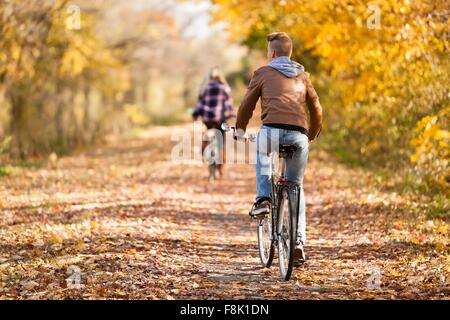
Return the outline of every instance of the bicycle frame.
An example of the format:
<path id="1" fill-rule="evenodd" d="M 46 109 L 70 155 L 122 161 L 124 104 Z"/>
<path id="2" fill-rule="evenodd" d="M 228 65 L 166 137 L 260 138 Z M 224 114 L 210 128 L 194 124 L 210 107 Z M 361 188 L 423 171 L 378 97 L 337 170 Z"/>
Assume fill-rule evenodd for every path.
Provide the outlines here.
<path id="1" fill-rule="evenodd" d="M 286 162 L 284 158 L 281 158 L 281 169 L 280 171 L 281 173 L 277 180 L 276 178 L 275 169 L 275 161 L 279 159 L 277 154 L 275 155 L 275 153 L 271 155 L 272 159 L 271 163 L 272 167 L 271 169 L 272 171 L 271 177 L 272 189 L 271 199 L 272 203 L 272 234 L 273 240 L 276 245 L 278 237 L 278 224 L 279 212 L 278 208 L 279 204 L 279 199 L 281 195 L 282 188 L 286 186 L 287 181 L 285 177 L 285 172 Z"/>
<path id="2" fill-rule="evenodd" d="M 206 150 L 210 153 L 208 154 L 209 158 L 208 160 L 209 176 L 209 180 L 215 180 L 216 178 L 216 169 L 218 164 L 219 164 L 216 160 L 217 157 L 220 156 L 220 150 L 219 145 L 217 141 L 217 137 L 214 135 L 214 131 L 211 129 L 207 129 L 204 133 L 204 138 L 206 142 L 207 142 L 203 151 L 204 153 Z"/>
<path id="3" fill-rule="evenodd" d="M 276 245 L 278 237 L 278 220 L 280 215 L 278 205 L 279 207 L 279 200 L 281 196 L 282 190 L 285 188 L 294 188 L 293 192 L 297 195 L 297 212 L 300 205 L 300 191 L 298 185 L 289 185 L 287 180 L 285 176 L 286 162 L 286 158 L 278 158 L 278 156 L 272 155 L 272 172 L 271 176 L 272 190 L 271 198 L 272 204 L 272 234 L 273 240 Z M 275 163 L 274 163 L 276 159 L 281 159 L 281 173 L 277 180 L 276 178 L 275 169 Z M 298 216 L 297 219 L 298 222 Z"/>

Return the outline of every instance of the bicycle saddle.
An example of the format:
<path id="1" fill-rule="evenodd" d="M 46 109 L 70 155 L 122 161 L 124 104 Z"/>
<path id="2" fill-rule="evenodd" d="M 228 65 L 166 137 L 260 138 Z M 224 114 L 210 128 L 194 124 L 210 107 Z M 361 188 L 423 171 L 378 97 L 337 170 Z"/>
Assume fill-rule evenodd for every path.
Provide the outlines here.
<path id="1" fill-rule="evenodd" d="M 292 157 L 293 153 L 298 149 L 297 146 L 288 144 L 281 144 L 279 147 L 279 157 L 281 158 Z"/>

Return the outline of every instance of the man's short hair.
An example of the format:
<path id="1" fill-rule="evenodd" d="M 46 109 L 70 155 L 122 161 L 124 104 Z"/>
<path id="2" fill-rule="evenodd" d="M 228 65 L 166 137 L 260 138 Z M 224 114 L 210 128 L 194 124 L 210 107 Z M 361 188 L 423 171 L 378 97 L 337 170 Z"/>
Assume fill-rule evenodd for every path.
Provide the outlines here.
<path id="1" fill-rule="evenodd" d="M 270 48 L 274 51 L 277 56 L 290 56 L 292 53 L 292 47 L 293 49 L 292 41 L 288 35 L 284 32 L 276 32 L 269 34 L 267 37 L 267 41 L 269 42 Z"/>

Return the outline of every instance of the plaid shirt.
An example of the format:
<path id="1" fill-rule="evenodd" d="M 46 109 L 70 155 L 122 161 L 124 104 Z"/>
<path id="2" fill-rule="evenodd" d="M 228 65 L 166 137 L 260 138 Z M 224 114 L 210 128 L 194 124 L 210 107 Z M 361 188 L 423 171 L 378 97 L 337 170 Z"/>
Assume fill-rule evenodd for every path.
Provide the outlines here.
<path id="1" fill-rule="evenodd" d="M 234 111 L 232 97 L 231 97 L 229 88 L 223 84 L 217 81 L 210 81 L 207 85 L 203 93 L 200 97 L 198 101 L 197 106 L 192 115 L 195 118 L 199 116 L 201 117 L 204 123 L 209 122 L 221 122 L 229 117 L 235 117 L 236 115 Z"/>

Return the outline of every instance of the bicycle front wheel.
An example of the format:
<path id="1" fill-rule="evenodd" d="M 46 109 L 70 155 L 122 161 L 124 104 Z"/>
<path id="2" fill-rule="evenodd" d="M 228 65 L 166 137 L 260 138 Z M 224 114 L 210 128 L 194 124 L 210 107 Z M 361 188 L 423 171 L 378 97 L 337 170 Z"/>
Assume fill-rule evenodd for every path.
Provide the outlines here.
<path id="1" fill-rule="evenodd" d="M 273 260 L 275 248 L 274 244 L 273 233 L 273 225 L 272 206 L 271 208 L 271 212 L 258 222 L 258 243 L 260 260 L 262 265 L 268 269 L 271 265 Z"/>
<path id="2" fill-rule="evenodd" d="M 292 274 L 294 259 L 294 253 L 296 238 L 296 223 L 295 204 L 294 197 L 291 192 L 289 192 L 288 188 L 283 188 L 281 194 L 279 201 L 278 232 L 278 255 L 280 275 L 283 280 L 289 280 Z"/>

